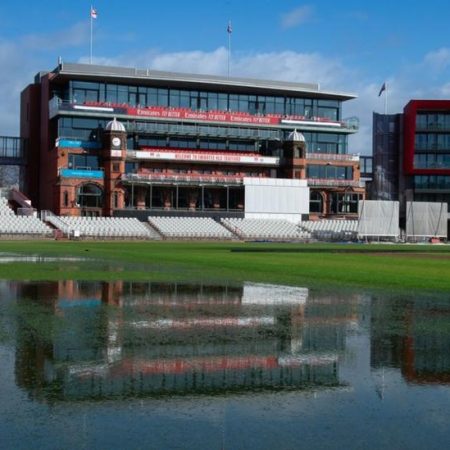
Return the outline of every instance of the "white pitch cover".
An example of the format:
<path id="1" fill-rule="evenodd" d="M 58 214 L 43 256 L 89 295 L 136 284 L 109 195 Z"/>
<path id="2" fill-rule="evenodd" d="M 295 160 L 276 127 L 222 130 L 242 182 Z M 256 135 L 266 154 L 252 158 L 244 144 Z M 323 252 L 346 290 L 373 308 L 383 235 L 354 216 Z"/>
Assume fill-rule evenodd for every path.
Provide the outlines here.
<path id="1" fill-rule="evenodd" d="M 281 179 L 269 178 L 256 178 L 246 177 L 243 179 L 245 188 L 245 218 L 283 219 L 295 222 L 301 221 L 303 214 L 309 214 L 309 188 L 306 180 Z"/>

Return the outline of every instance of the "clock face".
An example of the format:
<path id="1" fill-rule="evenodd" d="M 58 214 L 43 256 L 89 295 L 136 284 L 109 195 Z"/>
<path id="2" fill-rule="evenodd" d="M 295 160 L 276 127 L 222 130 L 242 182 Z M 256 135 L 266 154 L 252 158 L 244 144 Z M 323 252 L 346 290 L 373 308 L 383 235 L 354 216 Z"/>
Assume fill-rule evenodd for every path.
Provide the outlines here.
<path id="1" fill-rule="evenodd" d="M 120 138 L 116 137 L 115 136 L 112 140 L 112 142 L 113 146 L 118 147 L 121 145 L 121 141 Z"/>

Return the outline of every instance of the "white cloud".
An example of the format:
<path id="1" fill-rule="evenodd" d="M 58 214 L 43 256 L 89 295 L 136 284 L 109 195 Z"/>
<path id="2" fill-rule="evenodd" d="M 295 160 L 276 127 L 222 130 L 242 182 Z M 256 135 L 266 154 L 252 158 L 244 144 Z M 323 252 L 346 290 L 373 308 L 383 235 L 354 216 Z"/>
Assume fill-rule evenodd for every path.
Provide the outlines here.
<path id="1" fill-rule="evenodd" d="M 281 24 L 282 28 L 286 29 L 295 27 L 304 23 L 308 21 L 312 17 L 313 13 L 313 8 L 309 5 L 305 5 L 297 8 L 286 13 L 281 16 Z"/>
<path id="2" fill-rule="evenodd" d="M 82 22 L 79 22 L 66 29 L 50 34 L 36 34 L 26 35 L 21 38 L 20 45 L 25 48 L 36 51 L 42 51 L 47 52 L 50 50 L 61 48 L 77 47 L 89 42 L 90 37 L 89 24 L 87 20 Z"/>
<path id="3" fill-rule="evenodd" d="M 384 79 L 373 80 L 373 74 L 365 75 L 356 66 L 350 67 L 340 58 L 328 57 L 319 53 L 301 53 L 289 50 L 275 52 L 233 53 L 231 60 L 231 76 L 313 83 L 319 83 L 322 90 L 356 93 L 359 98 L 343 103 L 344 117 L 357 116 L 360 120 L 360 131 L 350 139 L 350 152 L 370 153 L 372 148 L 372 111 L 384 112 L 384 95 L 378 98 L 378 93 Z M 20 92 L 28 84 L 32 82 L 34 74 L 41 70 L 52 69 L 56 64 L 56 53 L 35 51 L 43 45 L 64 55 L 64 50 L 78 46 L 83 47 L 86 42 L 85 23 L 74 24 L 66 36 L 59 32 L 48 35 L 27 36 L 15 42 L 0 40 L 0 130 L 0 134 L 18 135 L 19 125 Z M 226 75 L 228 54 L 226 48 L 220 47 L 212 51 L 163 52 L 154 48 L 142 49 L 117 55 L 94 58 L 94 63 L 101 64 L 180 72 L 202 73 L 216 75 Z M 450 83 L 447 78 L 438 83 L 426 69 L 427 65 L 442 69 L 450 65 L 450 49 L 442 48 L 425 55 L 422 60 L 403 66 L 401 70 L 387 78 L 389 100 L 388 109 L 390 113 L 401 112 L 408 101 L 413 98 L 448 98 L 450 94 Z M 88 57 L 79 58 L 79 62 L 88 62 Z"/>
<path id="4" fill-rule="evenodd" d="M 19 45 L 5 41 L 0 41 L 0 71 L 0 135 L 18 135 L 20 106 L 20 93 L 23 88 L 32 81 L 34 59 L 25 53 Z"/>
<path id="5" fill-rule="evenodd" d="M 424 59 L 424 63 L 425 67 L 433 70 L 438 72 L 444 70 L 450 66 L 450 49 L 443 47 L 442 48 L 430 52 L 425 55 Z"/>

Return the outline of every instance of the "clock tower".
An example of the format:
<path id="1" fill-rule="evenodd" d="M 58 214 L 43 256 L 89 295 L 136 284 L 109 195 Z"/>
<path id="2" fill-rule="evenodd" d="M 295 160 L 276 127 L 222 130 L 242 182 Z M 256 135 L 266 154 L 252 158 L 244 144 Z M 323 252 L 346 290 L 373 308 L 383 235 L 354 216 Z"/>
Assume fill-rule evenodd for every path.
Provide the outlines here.
<path id="1" fill-rule="evenodd" d="M 102 152 L 104 171 L 104 212 L 105 216 L 112 216 L 115 209 L 124 209 L 124 190 L 121 181 L 121 176 L 125 171 L 125 163 L 127 147 L 127 135 L 126 130 L 123 124 L 118 122 L 115 117 L 112 121 L 108 122 L 105 128 L 103 138 L 103 152 Z"/>

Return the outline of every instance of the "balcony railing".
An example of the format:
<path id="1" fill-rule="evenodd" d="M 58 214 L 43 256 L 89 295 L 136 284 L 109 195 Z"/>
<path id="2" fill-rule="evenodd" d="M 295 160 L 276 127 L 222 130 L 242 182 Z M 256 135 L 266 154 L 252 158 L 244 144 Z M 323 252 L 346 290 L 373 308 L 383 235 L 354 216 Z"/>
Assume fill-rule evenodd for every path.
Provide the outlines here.
<path id="1" fill-rule="evenodd" d="M 359 162 L 360 158 L 360 156 L 355 154 L 339 154 L 317 153 L 308 153 L 306 154 L 306 158 L 307 160 L 336 161 L 352 161 Z"/>
<path id="2" fill-rule="evenodd" d="M 189 149 L 149 147 L 143 147 L 139 150 L 129 150 L 127 153 L 127 159 L 136 160 L 159 160 L 197 163 L 216 164 L 223 164 L 263 166 L 270 166 L 275 167 L 279 165 L 279 158 L 275 157 L 263 156 L 257 153 L 252 152 L 220 151 L 197 150 Z"/>
<path id="3" fill-rule="evenodd" d="M 364 187 L 364 182 L 359 180 L 355 180 L 333 179 L 316 179 L 308 178 L 308 185 L 311 186 L 335 187 Z"/>
<path id="4" fill-rule="evenodd" d="M 260 126 L 273 127 L 287 125 L 302 127 L 309 127 L 341 129 L 356 131 L 359 127 L 359 119 L 351 118 L 340 121 L 333 120 L 327 117 L 271 114 L 251 114 L 246 112 L 215 110 L 193 110 L 189 108 L 152 106 L 144 107 L 121 103 L 91 101 L 77 104 L 54 97 L 49 102 L 49 117 L 53 118 L 61 111 L 68 111 L 89 114 L 95 114 L 137 117 L 141 119 L 159 119 L 190 122 L 226 124 L 242 126 Z"/>
<path id="5" fill-rule="evenodd" d="M 243 181 L 242 177 L 234 176 L 198 175 L 200 176 L 187 175 L 171 174 L 149 173 L 128 173 L 121 176 L 122 181 L 135 182 L 158 182 L 164 184 L 193 184 L 198 185 L 202 184 L 209 185 L 231 185 L 229 184 L 238 185 L 242 185 Z"/>

